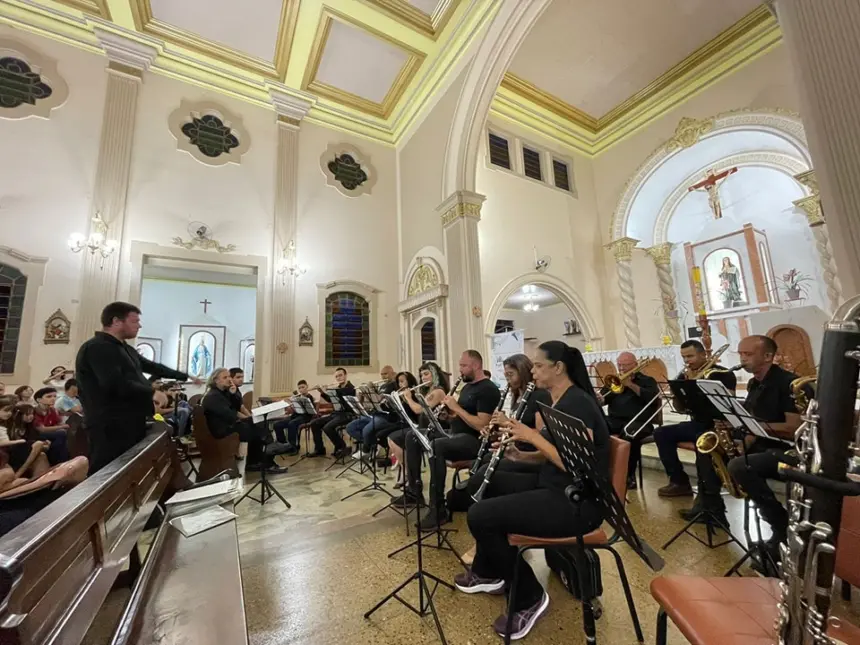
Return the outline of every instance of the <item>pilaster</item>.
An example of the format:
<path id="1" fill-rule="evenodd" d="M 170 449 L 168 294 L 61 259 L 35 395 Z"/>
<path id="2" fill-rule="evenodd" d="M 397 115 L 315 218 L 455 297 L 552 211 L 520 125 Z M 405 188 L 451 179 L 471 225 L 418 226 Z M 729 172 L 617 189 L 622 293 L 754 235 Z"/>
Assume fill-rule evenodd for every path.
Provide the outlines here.
<path id="1" fill-rule="evenodd" d="M 467 349 L 475 349 L 483 353 L 485 348 L 482 302 L 480 257 L 478 231 L 481 207 L 486 198 L 482 195 L 468 191 L 456 191 L 435 209 L 440 214 L 444 237 L 444 249 L 448 266 L 449 292 L 447 301 L 448 313 L 448 346 L 453 364 L 461 352 Z"/>
<path id="2" fill-rule="evenodd" d="M 632 251 L 640 241 L 629 237 L 624 237 L 613 241 L 605 247 L 613 252 L 616 263 L 616 269 L 623 309 L 623 317 L 626 341 L 628 347 L 633 348 L 641 347 L 640 331 L 635 299 L 635 293 L 632 275 Z"/>
<path id="3" fill-rule="evenodd" d="M 83 250 L 80 302 L 74 327 L 74 341 L 78 346 L 100 328 L 100 313 L 104 306 L 116 298 L 119 268 L 124 246 L 123 234 L 126 209 L 130 166 L 139 90 L 144 74 L 157 54 L 153 47 L 132 41 L 116 34 L 96 29 L 96 35 L 109 60 L 106 70 L 108 75 L 98 156 L 90 212 L 90 216 L 100 213 L 107 227 L 106 238 L 118 242 L 117 251 L 106 257 Z"/>

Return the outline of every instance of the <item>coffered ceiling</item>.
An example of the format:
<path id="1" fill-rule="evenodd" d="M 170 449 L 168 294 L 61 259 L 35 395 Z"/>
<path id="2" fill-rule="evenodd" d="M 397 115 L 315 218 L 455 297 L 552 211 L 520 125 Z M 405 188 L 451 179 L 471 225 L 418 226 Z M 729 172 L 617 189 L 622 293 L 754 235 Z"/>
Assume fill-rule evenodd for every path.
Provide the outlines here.
<path id="1" fill-rule="evenodd" d="M 498 0 L 245 0 L 1 0 L 0 20 L 93 49 L 98 43 L 95 32 L 99 30 L 126 36 L 159 51 L 152 69 L 257 103 L 271 105 L 271 92 L 299 95 L 315 103 L 308 118 L 393 143 L 400 132 L 414 117 L 498 7 Z"/>

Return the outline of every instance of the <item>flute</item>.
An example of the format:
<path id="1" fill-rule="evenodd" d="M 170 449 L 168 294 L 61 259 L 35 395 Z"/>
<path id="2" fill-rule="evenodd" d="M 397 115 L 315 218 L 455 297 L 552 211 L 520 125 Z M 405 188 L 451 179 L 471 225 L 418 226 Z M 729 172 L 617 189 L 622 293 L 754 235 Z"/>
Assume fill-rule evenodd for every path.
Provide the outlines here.
<path id="1" fill-rule="evenodd" d="M 492 424 L 487 429 L 487 433 L 483 436 L 478 453 L 469 471 L 470 476 L 477 474 L 487 450 L 489 446 L 490 437 L 498 430 L 498 424 Z M 503 409 L 510 391 L 509 384 L 502 393 L 500 400 L 495 411 L 499 412 Z"/>
<path id="2" fill-rule="evenodd" d="M 476 502 L 481 501 L 488 485 L 499 462 L 503 457 L 506 446 L 514 441 L 513 437 L 505 436 L 509 433 L 504 433 L 498 447 L 494 450 L 490 461 L 485 472 L 484 478 L 479 488 L 471 498 Z M 513 420 L 518 421 L 523 414 L 528 401 L 535 388 L 534 382 L 530 382 L 527 386 L 513 414 Z"/>

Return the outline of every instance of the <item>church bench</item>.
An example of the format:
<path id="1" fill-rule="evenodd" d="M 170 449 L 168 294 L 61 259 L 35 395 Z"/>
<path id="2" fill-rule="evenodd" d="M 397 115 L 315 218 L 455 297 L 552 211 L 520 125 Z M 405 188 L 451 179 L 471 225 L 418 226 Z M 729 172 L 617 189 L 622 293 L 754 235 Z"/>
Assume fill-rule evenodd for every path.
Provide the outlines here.
<path id="1" fill-rule="evenodd" d="M 172 475 L 171 456 L 173 447 L 165 430 L 155 430 L 121 456 L 0 539 L 0 643 L 20 645 L 39 644 L 75 644 L 81 642 L 127 561 L 134 559 L 138 539 Z"/>
<path id="2" fill-rule="evenodd" d="M 204 481 L 225 470 L 236 470 L 236 457 L 240 444 L 239 434 L 235 433 L 219 439 L 213 436 L 208 427 L 202 406 L 198 405 L 193 408 L 192 415 L 192 431 L 201 460 L 197 476 L 198 481 Z"/>

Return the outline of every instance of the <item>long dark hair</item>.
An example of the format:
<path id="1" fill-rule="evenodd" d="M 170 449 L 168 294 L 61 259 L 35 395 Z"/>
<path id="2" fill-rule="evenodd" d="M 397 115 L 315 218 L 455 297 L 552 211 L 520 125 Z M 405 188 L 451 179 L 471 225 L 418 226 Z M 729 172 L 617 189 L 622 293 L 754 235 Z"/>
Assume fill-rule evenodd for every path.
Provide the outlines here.
<path id="1" fill-rule="evenodd" d="M 502 366 L 511 368 L 517 372 L 519 379 L 519 386 L 516 391 L 512 391 L 512 404 L 516 402 L 525 390 L 526 386 L 533 380 L 532 375 L 533 364 L 530 358 L 524 354 L 515 354 L 504 359 Z"/>
<path id="2" fill-rule="evenodd" d="M 39 436 L 34 426 L 34 421 L 25 422 L 24 417 L 35 413 L 35 407 L 29 404 L 18 404 L 14 410 L 8 434 L 10 439 L 14 440 L 21 439 L 32 441 L 38 440 Z"/>
<path id="3" fill-rule="evenodd" d="M 450 386 L 448 376 L 436 362 L 429 361 L 419 366 L 419 376 L 421 371 L 426 370 L 430 372 L 432 376 L 431 387 L 428 389 L 431 390 L 435 387 L 439 387 L 448 393 Z"/>
<path id="4" fill-rule="evenodd" d="M 407 382 L 407 387 L 411 388 L 419 384 L 416 378 L 411 372 L 405 371 L 397 373 L 395 379 L 395 383 L 398 389 L 400 388 L 400 377 L 404 376 Z"/>
<path id="5" fill-rule="evenodd" d="M 538 348 L 545 353 L 549 361 L 555 363 L 560 362 L 564 365 L 567 376 L 575 385 L 589 394 L 596 400 L 596 395 L 593 388 L 583 356 L 579 349 L 572 347 L 561 341 L 554 340 L 542 343 Z"/>

